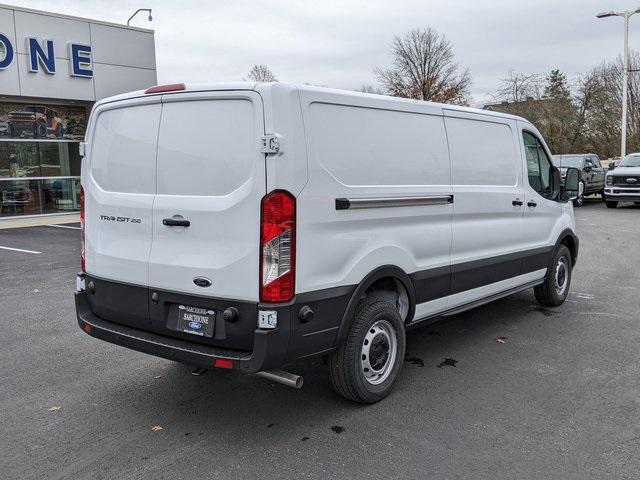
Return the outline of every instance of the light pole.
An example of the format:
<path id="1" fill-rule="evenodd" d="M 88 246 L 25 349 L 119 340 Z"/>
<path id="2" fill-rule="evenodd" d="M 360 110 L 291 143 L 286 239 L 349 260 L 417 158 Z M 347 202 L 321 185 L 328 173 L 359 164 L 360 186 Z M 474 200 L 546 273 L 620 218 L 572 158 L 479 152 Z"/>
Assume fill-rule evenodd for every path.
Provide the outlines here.
<path id="1" fill-rule="evenodd" d="M 628 39 L 629 20 L 632 15 L 640 12 L 640 8 L 635 9 L 637 10 L 620 12 L 610 11 L 597 14 L 597 18 L 604 18 L 614 16 L 624 17 L 624 30 L 623 75 L 622 111 L 621 128 L 621 159 L 623 159 L 626 155 L 627 112 L 628 82 L 628 64 L 629 60 Z"/>
<path id="2" fill-rule="evenodd" d="M 141 8 L 136 11 L 126 22 L 127 26 L 130 26 L 130 23 L 133 18 L 139 13 L 145 11 L 143 12 L 148 12 L 148 20 L 150 23 L 153 19 L 152 15 L 152 11 L 151 9 Z"/>

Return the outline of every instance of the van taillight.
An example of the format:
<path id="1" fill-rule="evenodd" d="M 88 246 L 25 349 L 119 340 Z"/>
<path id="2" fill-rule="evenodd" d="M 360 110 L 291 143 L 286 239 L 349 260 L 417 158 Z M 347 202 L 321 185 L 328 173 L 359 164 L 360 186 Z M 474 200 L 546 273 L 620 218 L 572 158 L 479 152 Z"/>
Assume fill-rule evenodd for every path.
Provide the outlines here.
<path id="1" fill-rule="evenodd" d="M 270 193 L 263 198 L 261 204 L 261 241 L 260 264 L 260 302 L 273 303 L 286 302 L 293 298 L 295 291 L 295 275 L 296 201 L 292 194 L 283 190 L 277 190 Z"/>
<path id="2" fill-rule="evenodd" d="M 80 231 L 81 239 L 81 268 L 82 272 L 86 272 L 85 267 L 85 205 L 84 190 L 82 186 L 80 188 L 80 225 L 81 233 Z"/>

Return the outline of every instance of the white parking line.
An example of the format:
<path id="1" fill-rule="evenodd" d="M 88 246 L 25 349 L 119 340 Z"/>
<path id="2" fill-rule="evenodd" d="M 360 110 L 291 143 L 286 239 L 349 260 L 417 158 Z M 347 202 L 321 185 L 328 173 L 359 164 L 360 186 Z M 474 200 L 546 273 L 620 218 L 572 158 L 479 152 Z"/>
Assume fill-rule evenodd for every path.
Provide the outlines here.
<path id="1" fill-rule="evenodd" d="M 78 230 L 82 229 L 80 227 L 68 226 L 64 225 L 50 224 L 51 225 L 46 225 L 46 226 L 58 228 L 71 229 Z"/>
<path id="2" fill-rule="evenodd" d="M 35 254 L 41 254 L 42 252 L 30 250 L 16 248 L 3 246 L 0 246 L 0 249 L 4 249 L 5 250 L 21 252 Z"/>

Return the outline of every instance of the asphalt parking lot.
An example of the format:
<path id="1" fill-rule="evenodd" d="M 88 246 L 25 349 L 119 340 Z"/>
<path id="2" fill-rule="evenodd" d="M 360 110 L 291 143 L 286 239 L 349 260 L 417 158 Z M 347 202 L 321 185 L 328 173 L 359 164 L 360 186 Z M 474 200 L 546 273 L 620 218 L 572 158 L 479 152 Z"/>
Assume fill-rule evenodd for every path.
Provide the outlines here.
<path id="1" fill-rule="evenodd" d="M 341 399 L 332 391 L 321 360 L 295 367 L 305 377 L 305 387 L 298 391 L 257 378 L 218 371 L 194 378 L 189 368 L 92 339 L 77 328 L 72 295 L 79 263 L 79 230 L 46 226 L 0 231 L 0 246 L 42 253 L 0 249 L 0 390 L 0 477 L 10 479 L 44 478 L 137 479 L 266 478 L 567 479 L 638 478 L 640 459 L 640 275 L 638 264 L 640 207 L 629 206 L 610 211 L 593 199 L 576 211 L 581 248 L 568 302 L 556 309 L 541 308 L 528 291 L 409 333 L 408 358 L 393 395 L 373 406 L 358 406 Z"/>

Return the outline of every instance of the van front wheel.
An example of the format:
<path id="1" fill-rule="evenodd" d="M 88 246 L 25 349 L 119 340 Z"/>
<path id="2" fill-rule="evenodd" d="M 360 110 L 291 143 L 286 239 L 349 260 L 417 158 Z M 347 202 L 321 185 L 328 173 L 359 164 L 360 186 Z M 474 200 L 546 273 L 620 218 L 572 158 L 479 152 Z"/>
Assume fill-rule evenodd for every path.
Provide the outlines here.
<path id="1" fill-rule="evenodd" d="M 386 397 L 391 391 L 397 379 L 403 364 L 406 344 L 404 324 L 398 310 L 390 303 L 366 298 L 357 306 L 352 325 L 346 338 L 335 353 L 330 355 L 328 364 L 331 382 L 334 388 L 339 394 L 352 401 L 363 403 L 374 403 Z"/>
<path id="2" fill-rule="evenodd" d="M 569 291 L 572 275 L 572 257 L 567 247 L 561 244 L 556 250 L 554 255 L 547 269 L 547 273 L 543 283 L 534 288 L 535 296 L 539 303 L 546 306 L 558 306 L 564 303 Z"/>

